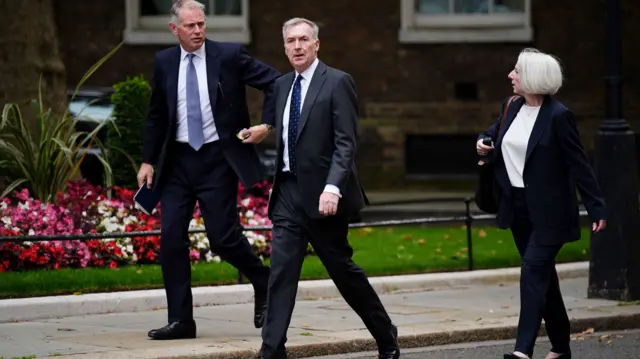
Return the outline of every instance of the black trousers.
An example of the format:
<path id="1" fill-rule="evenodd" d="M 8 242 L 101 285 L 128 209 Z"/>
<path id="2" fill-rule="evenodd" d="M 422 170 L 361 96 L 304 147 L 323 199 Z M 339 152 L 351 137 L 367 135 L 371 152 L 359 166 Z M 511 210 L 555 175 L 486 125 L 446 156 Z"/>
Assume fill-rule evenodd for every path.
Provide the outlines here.
<path id="1" fill-rule="evenodd" d="M 330 216 L 320 219 L 311 219 L 304 214 L 298 192 L 297 178 L 289 175 L 279 183 L 272 212 L 273 234 L 271 261 L 271 273 L 268 292 L 268 305 L 265 324 L 262 330 L 262 343 L 261 354 L 264 359 L 286 358 L 285 349 L 286 335 L 294 309 L 300 273 L 308 243 L 310 243 L 343 297 L 350 306 L 360 317 L 380 347 L 386 348 L 395 345 L 391 329 L 392 323 L 377 294 L 370 284 L 363 270 L 352 261 L 353 250 L 347 241 L 348 227 L 348 218 L 344 216 Z"/>
<path id="2" fill-rule="evenodd" d="M 515 217 L 511 229 L 518 250 L 522 259 L 520 286 L 521 305 L 515 350 L 528 355 L 532 357 L 535 343 L 543 319 L 544 318 L 546 331 L 552 346 L 552 351 L 559 353 L 566 353 L 570 351 L 570 324 L 560 289 L 558 276 L 555 267 L 555 258 L 563 244 L 540 244 L 539 235 L 531 223 L 524 190 L 520 188 L 512 188 L 514 201 Z"/>
<path id="3" fill-rule="evenodd" d="M 204 145 L 199 151 L 195 151 L 190 145 L 176 142 L 167 166 L 161 197 L 162 231 L 160 253 L 160 260 L 167 298 L 169 322 L 193 320 L 191 281 L 191 267 L 189 253 L 188 227 L 193 215 L 196 202 L 198 200 L 211 250 L 240 271 L 250 280 L 256 291 L 265 292 L 268 282 L 269 270 L 253 251 L 246 237 L 242 234 L 237 207 L 238 178 L 226 159 L 220 144 L 216 141 Z"/>

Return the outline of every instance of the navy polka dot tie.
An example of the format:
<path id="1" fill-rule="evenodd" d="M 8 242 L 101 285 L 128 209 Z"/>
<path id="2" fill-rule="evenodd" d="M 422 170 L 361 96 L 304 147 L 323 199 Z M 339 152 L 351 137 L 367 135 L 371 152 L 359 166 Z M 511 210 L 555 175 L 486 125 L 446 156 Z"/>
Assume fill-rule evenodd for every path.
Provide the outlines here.
<path id="1" fill-rule="evenodd" d="M 300 119 L 301 101 L 301 82 L 302 76 L 298 75 L 295 81 L 292 91 L 290 103 L 290 108 L 288 128 L 288 151 L 290 172 L 294 174 L 296 173 L 296 158 L 295 153 L 297 132 Z"/>

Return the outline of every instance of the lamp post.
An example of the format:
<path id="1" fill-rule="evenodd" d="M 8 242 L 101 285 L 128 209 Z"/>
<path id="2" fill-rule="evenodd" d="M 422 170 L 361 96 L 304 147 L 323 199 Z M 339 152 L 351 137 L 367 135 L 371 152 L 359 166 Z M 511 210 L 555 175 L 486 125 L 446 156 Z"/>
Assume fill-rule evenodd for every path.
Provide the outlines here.
<path id="1" fill-rule="evenodd" d="M 596 137 L 595 171 L 608 208 L 607 229 L 599 233 L 591 233 L 591 255 L 589 275 L 588 297 L 616 300 L 640 300 L 640 216 L 638 190 L 638 168 L 636 158 L 635 134 L 631 130 L 628 122 L 623 118 L 622 107 L 621 43 L 620 28 L 620 0 L 606 0 L 606 75 L 605 79 L 606 89 L 605 118 Z"/>

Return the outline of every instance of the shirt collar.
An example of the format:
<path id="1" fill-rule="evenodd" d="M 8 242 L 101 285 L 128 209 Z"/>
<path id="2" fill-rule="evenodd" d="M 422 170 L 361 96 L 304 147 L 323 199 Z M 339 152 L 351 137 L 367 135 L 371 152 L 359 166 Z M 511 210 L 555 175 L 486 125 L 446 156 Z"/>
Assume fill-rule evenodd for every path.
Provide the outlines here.
<path id="1" fill-rule="evenodd" d="M 298 75 L 302 75 L 303 79 L 307 80 L 311 79 L 317 67 L 319 62 L 319 58 L 316 58 L 310 66 L 304 71 L 301 74 L 296 71 L 296 78 Z"/>
<path id="2" fill-rule="evenodd" d="M 203 43 L 201 47 L 198 49 L 192 52 L 195 56 L 196 57 L 204 59 L 205 57 L 205 43 Z M 180 44 L 181 54 L 181 60 L 184 60 L 187 56 L 189 54 Z"/>

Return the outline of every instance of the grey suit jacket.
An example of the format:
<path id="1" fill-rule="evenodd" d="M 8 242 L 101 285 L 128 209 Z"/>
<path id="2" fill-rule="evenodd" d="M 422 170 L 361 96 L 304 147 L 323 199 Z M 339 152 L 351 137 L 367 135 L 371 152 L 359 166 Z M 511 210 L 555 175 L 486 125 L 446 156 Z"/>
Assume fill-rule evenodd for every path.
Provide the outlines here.
<path id="1" fill-rule="evenodd" d="M 321 218 L 318 208 L 320 196 L 327 184 L 335 185 L 339 189 L 342 196 L 339 202 L 337 215 L 353 216 L 369 202 L 359 182 L 355 162 L 357 135 L 358 109 L 356 89 L 353 78 L 347 73 L 328 66 L 320 60 L 311 80 L 301 111 L 301 116 L 295 143 L 288 143 L 296 146 L 296 153 L 298 188 L 304 211 L 311 218 Z M 277 165 L 278 170 L 275 178 L 273 190 L 269 205 L 269 216 L 271 217 L 273 203 L 278 200 L 277 191 L 281 176 L 283 149 L 283 117 L 288 95 L 295 78 L 295 72 L 291 71 L 277 79 L 275 84 L 276 110 L 276 145 L 278 154 Z"/>

